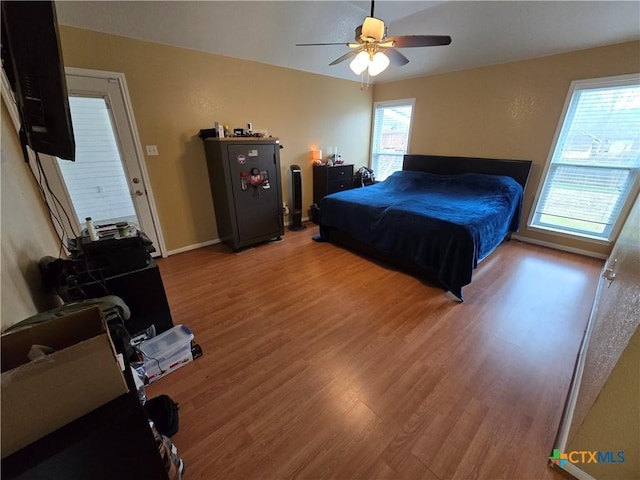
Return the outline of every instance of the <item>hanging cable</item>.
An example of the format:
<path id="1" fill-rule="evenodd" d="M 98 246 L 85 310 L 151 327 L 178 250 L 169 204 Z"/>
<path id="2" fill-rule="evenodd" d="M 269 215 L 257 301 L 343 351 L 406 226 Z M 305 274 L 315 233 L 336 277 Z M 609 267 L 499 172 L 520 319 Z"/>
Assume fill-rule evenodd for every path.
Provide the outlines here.
<path id="1" fill-rule="evenodd" d="M 63 224 L 61 220 L 58 216 L 52 209 L 50 205 L 44 188 L 42 185 L 43 181 L 41 177 L 41 173 L 38 168 L 38 175 L 35 173 L 30 161 L 28 163 L 28 168 L 37 185 L 45 206 L 49 214 L 50 219 L 55 232 L 60 241 L 60 253 L 65 248 L 64 241 L 64 236 L 65 232 Z"/>
<path id="2" fill-rule="evenodd" d="M 38 153 L 36 153 L 36 159 L 39 170 L 42 172 L 47 190 L 51 196 L 60 207 L 62 210 L 65 216 L 71 232 L 75 238 L 81 234 L 76 233 L 76 229 L 63 205 L 51 188 L 51 187 L 45 173 Z"/>

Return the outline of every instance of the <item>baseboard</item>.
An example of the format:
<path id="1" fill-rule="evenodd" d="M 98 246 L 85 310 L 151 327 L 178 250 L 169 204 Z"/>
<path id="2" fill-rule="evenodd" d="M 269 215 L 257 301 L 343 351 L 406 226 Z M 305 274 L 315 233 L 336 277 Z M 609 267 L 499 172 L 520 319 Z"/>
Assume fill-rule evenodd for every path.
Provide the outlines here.
<path id="1" fill-rule="evenodd" d="M 575 465 L 570 463 L 567 463 L 561 467 L 556 467 L 559 469 L 553 471 L 559 472 L 557 471 L 562 470 L 561 474 L 569 474 L 573 478 L 577 480 L 596 480 L 595 478 L 584 471 Z"/>
<path id="2" fill-rule="evenodd" d="M 221 241 L 218 237 L 216 239 L 204 242 L 183 247 L 177 249 L 171 250 L 167 252 L 167 256 L 182 253 L 204 247 L 220 243 Z M 309 222 L 309 217 L 303 217 L 301 222 Z"/>
<path id="3" fill-rule="evenodd" d="M 172 250 L 167 252 L 167 256 L 168 256 L 185 252 L 212 245 L 217 244 L 221 242 L 219 238 L 216 239 L 187 246 Z"/>
<path id="4" fill-rule="evenodd" d="M 521 236 L 513 233 L 512 238 L 513 239 L 520 241 L 524 243 L 528 243 L 546 247 L 568 252 L 582 255 L 600 259 L 605 259 L 608 257 L 606 255 L 595 253 L 591 251 L 577 248 L 569 247 L 551 242 L 548 242 Z"/>

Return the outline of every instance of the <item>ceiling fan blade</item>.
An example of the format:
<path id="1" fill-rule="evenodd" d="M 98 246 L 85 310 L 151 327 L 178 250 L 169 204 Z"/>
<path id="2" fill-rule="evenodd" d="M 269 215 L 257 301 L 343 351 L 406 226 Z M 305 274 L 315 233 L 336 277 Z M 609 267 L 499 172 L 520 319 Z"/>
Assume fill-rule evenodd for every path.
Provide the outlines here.
<path id="1" fill-rule="evenodd" d="M 391 64 L 395 66 L 401 66 L 406 65 L 409 61 L 403 54 L 392 48 L 387 49 L 382 49 L 385 54 L 389 59 Z"/>
<path id="2" fill-rule="evenodd" d="M 354 57 L 363 50 L 361 47 L 360 49 L 352 50 L 343 55 L 329 64 L 331 66 L 335 65 L 344 61 L 352 57 Z"/>
<path id="3" fill-rule="evenodd" d="M 435 35 L 408 35 L 406 36 L 396 36 L 385 39 L 385 41 L 393 41 L 396 48 L 421 47 L 432 46 L 449 45 L 451 42 L 451 36 Z"/>
<path id="4" fill-rule="evenodd" d="M 320 46 L 337 45 L 348 46 L 351 44 L 349 43 L 344 42 L 341 42 L 337 43 L 309 43 L 297 44 L 294 46 Z"/>

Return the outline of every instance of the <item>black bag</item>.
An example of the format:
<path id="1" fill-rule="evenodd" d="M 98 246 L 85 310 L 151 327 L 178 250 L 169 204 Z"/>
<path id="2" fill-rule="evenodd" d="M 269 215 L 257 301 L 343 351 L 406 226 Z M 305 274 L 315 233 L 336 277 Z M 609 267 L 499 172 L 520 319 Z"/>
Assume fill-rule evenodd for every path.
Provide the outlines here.
<path id="1" fill-rule="evenodd" d="M 149 419 L 153 421 L 158 431 L 163 435 L 170 437 L 177 433 L 179 428 L 179 417 L 178 413 L 179 407 L 168 395 L 161 395 L 147 401 L 144 406 L 146 412 Z"/>
<path id="2" fill-rule="evenodd" d="M 354 174 L 354 187 L 362 187 L 372 185 L 375 183 L 375 178 L 373 170 L 363 166 Z"/>

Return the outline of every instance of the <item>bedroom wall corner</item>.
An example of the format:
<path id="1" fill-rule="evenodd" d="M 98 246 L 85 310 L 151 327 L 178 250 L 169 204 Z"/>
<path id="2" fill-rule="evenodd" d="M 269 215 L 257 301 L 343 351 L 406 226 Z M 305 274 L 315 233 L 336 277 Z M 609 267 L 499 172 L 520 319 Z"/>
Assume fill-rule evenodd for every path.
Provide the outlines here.
<path id="1" fill-rule="evenodd" d="M 159 155 L 145 159 L 166 245 L 169 251 L 180 251 L 211 242 L 218 237 L 202 140 L 198 136 L 199 129 L 212 127 L 215 120 L 236 129 L 251 122 L 256 130 L 264 129 L 282 142 L 281 161 L 283 201 L 287 201 L 289 189 L 287 173 L 291 164 L 302 166 L 303 188 L 303 217 L 312 203 L 312 164 L 310 154 L 312 149 L 322 149 L 327 155 L 329 147 L 339 147 L 345 161 L 359 167 L 368 163 L 373 92 L 360 90 L 359 82 L 333 78 L 264 64 L 61 25 L 59 31 L 66 66 L 125 73 L 141 143 L 158 145 Z"/>
<path id="2" fill-rule="evenodd" d="M 376 84 L 374 92 L 374 101 L 383 101 L 411 97 L 417 98 L 409 153 L 528 160 L 534 161 L 526 192 L 519 236 L 520 240 L 582 252 L 601 258 L 606 257 L 611 250 L 609 246 L 529 229 L 526 225 L 543 172 L 571 81 L 640 72 L 640 40 L 624 43 L 503 64 L 400 81 Z"/>

